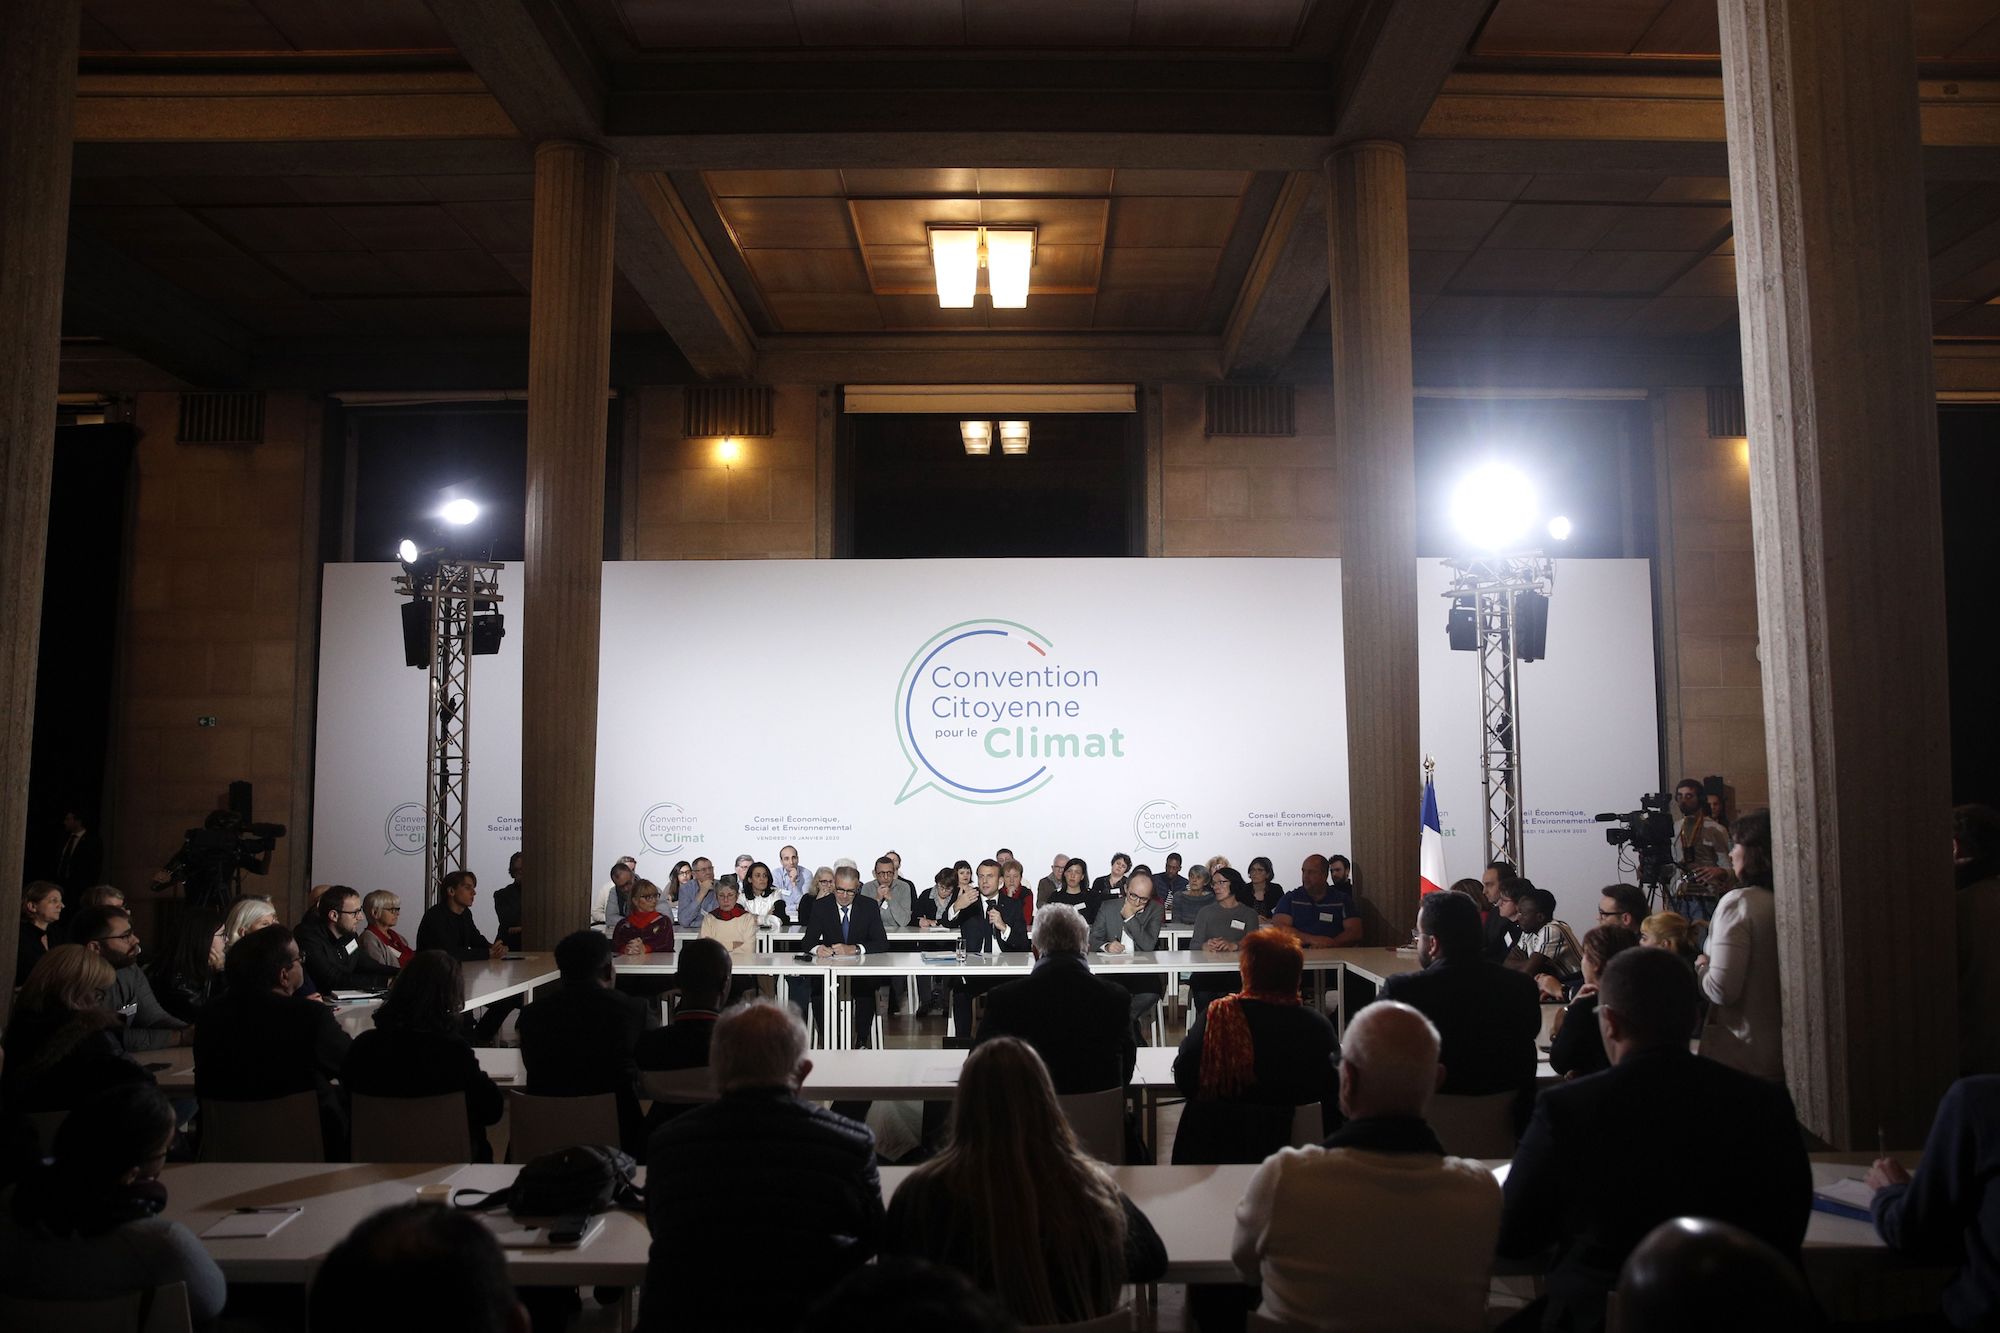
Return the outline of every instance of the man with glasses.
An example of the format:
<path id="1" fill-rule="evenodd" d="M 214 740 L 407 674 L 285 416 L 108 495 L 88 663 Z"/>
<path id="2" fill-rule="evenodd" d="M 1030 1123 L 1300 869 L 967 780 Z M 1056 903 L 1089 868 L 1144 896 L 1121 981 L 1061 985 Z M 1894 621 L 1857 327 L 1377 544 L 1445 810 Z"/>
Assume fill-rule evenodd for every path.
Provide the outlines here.
<path id="1" fill-rule="evenodd" d="M 1644 892 L 1636 886 L 1621 883 L 1608 886 L 1601 890 L 1596 922 L 1601 926 L 1618 926 L 1639 933 L 1642 924 L 1649 912 Z"/>
<path id="2" fill-rule="evenodd" d="M 694 879 L 681 889 L 676 925 L 683 929 L 698 929 L 702 916 L 718 907 L 717 887 L 711 860 L 705 856 L 696 858 L 692 865 Z"/>
<path id="3" fill-rule="evenodd" d="M 100 955 L 114 970 L 114 982 L 104 1001 L 106 1007 L 120 1014 L 126 1022 L 117 1035 L 127 1053 L 191 1044 L 193 1032 L 189 1024 L 171 1014 L 158 1001 L 143 968 L 138 965 L 141 959 L 141 942 L 124 907 L 95 906 L 79 910 L 70 923 L 69 940 Z"/>
<path id="4" fill-rule="evenodd" d="M 833 872 L 833 893 L 814 900 L 803 919 L 802 952 L 823 959 L 859 957 L 869 952 L 888 952 L 888 943 L 879 900 L 861 893 L 858 869 L 846 864 Z M 869 1046 L 875 1013 L 875 992 L 881 979 L 857 977 L 851 981 L 853 1047 Z M 822 986 L 819 978 L 794 978 L 791 983 L 792 1000 L 804 1013 L 821 1003 Z"/>
<path id="5" fill-rule="evenodd" d="M 1155 879 L 1142 868 L 1134 871 L 1126 881 L 1124 893 L 1116 906 L 1106 902 L 1090 929 L 1089 950 L 1093 953 L 1148 953 L 1157 949 L 1165 910 L 1155 896 Z M 1130 995 L 1130 1017 L 1136 1032 L 1151 1009 L 1159 1003 L 1164 987 L 1164 978 L 1157 975 L 1111 978 Z"/>
<path id="6" fill-rule="evenodd" d="M 344 990 L 378 990 L 386 987 L 399 970 L 376 961 L 362 947 L 358 936 L 366 924 L 359 893 L 350 886 L 334 885 L 318 899 L 309 918 L 301 924 L 295 936 L 307 972 L 322 995 Z"/>

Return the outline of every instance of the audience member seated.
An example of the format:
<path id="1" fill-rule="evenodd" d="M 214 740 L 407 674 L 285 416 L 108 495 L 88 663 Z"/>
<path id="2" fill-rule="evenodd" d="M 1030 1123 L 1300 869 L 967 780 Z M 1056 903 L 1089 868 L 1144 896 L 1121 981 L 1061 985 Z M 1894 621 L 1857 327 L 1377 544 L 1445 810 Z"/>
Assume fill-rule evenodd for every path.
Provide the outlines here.
<path id="1" fill-rule="evenodd" d="M 555 947 L 559 984 L 542 987 L 520 1016 L 517 1029 L 528 1094 L 558 1096 L 615 1095 L 623 1147 L 636 1156 L 644 1145 L 643 1123 L 635 1088 L 634 1046 L 646 1023 L 646 1006 L 641 1000 L 617 991 L 611 938 L 592 929 L 566 935 Z"/>
<path id="2" fill-rule="evenodd" d="M 614 924 L 611 936 L 614 952 L 620 956 L 641 957 L 653 953 L 670 953 L 675 949 L 673 921 L 660 910 L 660 890 L 651 880 L 638 879 L 633 881 L 625 915 Z"/>
<path id="3" fill-rule="evenodd" d="M 1087 864 L 1082 858 L 1071 858 L 1064 866 L 1054 886 L 1045 892 L 1038 893 L 1037 900 L 1039 905 L 1062 903 L 1073 907 L 1086 914 L 1086 920 L 1090 919 L 1090 909 L 1093 903 Z"/>
<path id="4" fill-rule="evenodd" d="M 413 1200 L 368 1216 L 328 1254 L 315 1275 L 306 1308 L 309 1333 L 476 1333 L 529 1333 L 530 1321 L 512 1286 L 505 1255 L 492 1232 L 475 1217 L 441 1204 Z"/>
<path id="5" fill-rule="evenodd" d="M 1569 924 L 1555 919 L 1556 903 L 1554 895 L 1524 879 L 1516 879 L 1514 900 L 1515 922 L 1522 931 L 1506 961 L 1507 966 L 1522 971 L 1535 980 L 1544 1001 L 1561 1003 L 1581 980 L 1581 947 Z"/>
<path id="6" fill-rule="evenodd" d="M 227 1292 L 224 1276 L 201 1243 L 184 1225 L 158 1217 L 168 1198 L 159 1176 L 177 1128 L 168 1100 L 150 1084 L 132 1083 L 95 1093 L 77 1104 L 54 1135 L 52 1160 L 30 1172 L 0 1204 L 0 1291 L 10 1296 L 49 1301 L 89 1300 L 184 1282 L 190 1315 L 196 1327 L 208 1328 L 222 1311 Z"/>
<path id="7" fill-rule="evenodd" d="M 1694 945 L 1694 926 L 1684 915 L 1671 910 L 1663 910 L 1646 917 L 1641 926 L 1640 938 L 1641 946 L 1669 950 L 1692 965 L 1700 952 Z"/>
<path id="8" fill-rule="evenodd" d="M 1214 900 L 1209 887 L 1209 873 L 1205 865 L 1197 863 L 1187 868 L 1185 886 L 1172 894 L 1169 906 L 1170 920 L 1177 925 L 1192 926 L 1202 910 Z"/>
<path id="9" fill-rule="evenodd" d="M 749 867 L 746 884 L 740 889 L 736 902 L 737 907 L 754 918 L 754 928 L 776 930 L 790 927 L 790 904 L 783 889 L 774 883 L 771 870 L 766 863 L 759 861 Z M 804 872 L 800 870 L 798 890 L 801 896 L 804 891 Z M 908 900 L 906 892 L 902 903 L 907 909 Z"/>
<path id="10" fill-rule="evenodd" d="M 859 870 L 851 864 L 835 868 L 833 893 L 802 905 L 800 952 L 823 958 L 849 957 L 888 952 L 889 946 L 878 898 L 861 893 Z M 851 1043 L 855 1049 L 872 1046 L 878 978 L 856 977 L 847 982 L 852 1000 Z M 827 980 L 818 976 L 790 980 L 792 1002 L 805 1014 L 822 1004 Z"/>
<path id="11" fill-rule="evenodd" d="M 1648 914 L 1645 892 L 1634 885 L 1620 883 L 1608 886 L 1601 890 L 1597 919 L 1598 925 L 1619 927 L 1632 931 L 1636 937 Z"/>
<path id="12" fill-rule="evenodd" d="M 1960 805 L 1953 810 L 1953 828 L 1959 1028 L 1959 1065 L 1961 1074 L 2000 1074 L 2000 812 L 1986 805 Z"/>
<path id="13" fill-rule="evenodd" d="M 1960 1267 L 1942 1297 L 1942 1311 L 1953 1327 L 1967 1330 L 2000 1328 L 2000 1076 L 1969 1076 L 1956 1081 L 1942 1099 L 1914 1176 L 1892 1158 L 1879 1159 L 1868 1172 L 1867 1183 L 1876 1190 L 1872 1205 L 1875 1227 L 1885 1243 L 1895 1249 Z"/>
<path id="14" fill-rule="evenodd" d="M 1004 896 L 1018 901 L 1025 923 L 1032 927 L 1034 908 L 1034 893 L 1024 883 L 1024 868 L 1019 861 L 1010 859 L 1001 863 L 1000 893 Z M 901 928 L 893 924 L 891 928 Z"/>
<path id="15" fill-rule="evenodd" d="M 865 1126 L 800 1099 L 798 1094 L 810 1071 L 804 1025 L 792 1011 L 771 1001 L 755 1000 L 731 1009 L 715 1020 L 709 1056 L 719 1100 L 687 1110 L 654 1133 L 646 1153 L 649 1179 L 673 1184 L 648 1190 L 647 1213 L 652 1241 L 638 1324 L 645 1333 L 760 1330 L 790 1327 L 809 1303 L 874 1255 L 880 1245 L 884 1217 L 873 1136 Z M 769 1261 L 741 1271 L 735 1279 L 715 1267 L 702 1237 L 754 1237 Z"/>
<path id="16" fill-rule="evenodd" d="M 1536 986 L 1523 974 L 1485 959 L 1476 905 L 1457 893 L 1435 893 L 1423 896 L 1418 913 L 1418 955 L 1423 971 L 1389 978 L 1380 989 L 1380 999 L 1404 1001 L 1424 1014 L 1439 1031 L 1445 1079 L 1440 1092 L 1451 1095 L 1486 1095 L 1512 1090 L 1521 1096 L 1520 1120 L 1524 1121 L 1536 1074 L 1541 1020 Z"/>
<path id="17" fill-rule="evenodd" d="M 1241 876 L 1226 865 L 1208 871 L 1208 883 L 1213 899 L 1196 915 L 1189 943 L 1190 951 L 1212 953 L 1236 952 L 1263 923 L 1255 908 L 1240 899 L 1245 887 Z M 1190 975 L 1190 994 L 1197 1013 L 1218 996 L 1234 991 L 1239 983 L 1237 977 L 1221 972 L 1197 972 Z"/>
<path id="18" fill-rule="evenodd" d="M 196 1094 L 202 1100 L 263 1101 L 311 1090 L 318 1095 L 324 1149 L 329 1162 L 344 1158 L 347 1121 L 334 1085 L 353 1042 L 327 1005 L 297 994 L 306 974 L 291 931 L 276 924 L 245 936 L 228 951 L 225 962 L 226 992 L 205 1009 L 194 1040 Z"/>
<path id="19" fill-rule="evenodd" d="M 1272 919 L 1277 908 L 1284 898 L 1285 891 L 1282 886 L 1276 883 L 1274 867 L 1267 856 L 1252 857 L 1247 870 L 1247 884 L 1237 892 L 1238 899 L 1256 910 L 1261 918 Z"/>
<path id="20" fill-rule="evenodd" d="M 631 889 L 636 879 L 636 857 L 620 857 L 609 869 L 607 881 L 599 890 L 593 901 L 590 925 L 609 938 L 628 909 Z"/>
<path id="21" fill-rule="evenodd" d="M 1104 1316 L 1118 1307 L 1124 1284 L 1157 1282 L 1166 1272 L 1166 1251 L 1152 1225 L 1080 1146 L 1059 1104 L 1047 1070 L 1031 1047 L 1008 1037 L 984 1042 L 967 1057 L 959 1078 L 947 1148 L 904 1180 L 891 1202 L 883 1248 L 891 1268 L 908 1255 L 956 1267 L 998 1300 L 1023 1325 L 1061 1324 Z"/>
<path id="22" fill-rule="evenodd" d="M 1123 954 L 1152 952 L 1158 948 L 1165 908 L 1156 895 L 1156 883 L 1151 873 L 1140 867 L 1127 877 L 1120 900 L 1101 905 L 1097 916 L 1090 926 L 1089 953 Z M 1158 974 L 1117 978 L 1113 983 L 1128 994 L 1131 1021 L 1135 1029 L 1160 1002 L 1166 980 Z"/>
<path id="23" fill-rule="evenodd" d="M 1767 1333 L 1771 1330 L 1801 1331 L 1823 1327 L 1816 1302 L 1799 1267 L 1767 1243 L 1736 1226 L 1702 1218 L 1682 1217 L 1661 1224 L 1646 1236 L 1623 1265 L 1616 1288 L 1618 1333 L 1683 1333 L 1694 1328 L 1706 1333 Z"/>
<path id="24" fill-rule="evenodd" d="M 47 952 L 61 942 L 58 924 L 64 910 L 63 892 L 60 885 L 47 881 L 33 881 L 23 887 L 22 918 L 17 944 L 15 985 L 21 984 Z"/>
<path id="25" fill-rule="evenodd" d="M 1002 1308 L 957 1270 L 906 1256 L 893 1266 L 874 1264 L 859 1267 L 816 1303 L 798 1327 L 798 1333 L 886 1333 L 897 1330 L 949 1333 L 1016 1333 L 1017 1324 Z"/>
<path id="26" fill-rule="evenodd" d="M 1281 920 L 1291 925 L 1304 948 L 1348 947 L 1358 945 L 1362 937 L 1362 920 L 1351 891 L 1343 885 L 1329 884 L 1329 858 L 1313 853 L 1301 865 L 1301 885 L 1284 895 L 1272 914 L 1273 921 Z"/>
<path id="27" fill-rule="evenodd" d="M 1695 960 L 1702 993 L 1710 1004 L 1700 1039 L 1702 1056 L 1778 1083 L 1784 1079 L 1780 988 L 1768 813 L 1760 811 L 1739 817 L 1728 857 L 1738 886 L 1724 893 L 1714 910 L 1703 954 Z"/>
<path id="28" fill-rule="evenodd" d="M 67 1110 L 103 1089 L 127 1083 L 150 1083 L 152 1077 L 126 1056 L 117 1039 L 118 1017 L 103 1006 L 103 997 L 113 985 L 113 969 L 101 956 L 79 945 L 58 945 L 41 959 L 16 997 L 4 1038 L 4 1064 L 0 1064 L 0 1104 L 10 1114 Z"/>
<path id="29" fill-rule="evenodd" d="M 1293 1108 L 1318 1101 L 1326 1126 L 1338 1121 L 1337 1040 L 1328 1018 L 1300 1001 L 1303 949 L 1288 932 L 1260 931 L 1246 938 L 1240 949 L 1241 992 L 1217 997 L 1197 1017 L 1180 1046 L 1174 1065 L 1175 1084 L 1188 1099 L 1175 1139 L 1173 1158 L 1176 1163 L 1256 1162 L 1290 1141 Z"/>
<path id="30" fill-rule="evenodd" d="M 697 929 L 701 917 L 718 906 L 717 888 L 711 858 L 697 857 L 692 866 L 693 878 L 680 886 L 676 925 L 683 929 Z M 610 929 L 608 925 L 604 931 L 609 935 Z"/>
<path id="31" fill-rule="evenodd" d="M 719 941 L 705 937 L 687 943 L 679 952 L 674 982 L 679 998 L 671 1024 L 644 1032 L 635 1045 L 635 1063 L 641 1072 L 667 1072 L 708 1067 L 713 1031 L 731 984 L 732 957 Z M 690 1107 L 688 1102 L 654 1102 L 646 1120 L 647 1135 Z"/>
<path id="32" fill-rule="evenodd" d="M 1617 954 L 1640 945 L 1638 935 L 1624 926 L 1601 925 L 1586 933 L 1582 942 L 1582 984 L 1575 999 L 1556 1017 L 1549 1058 L 1554 1072 L 1567 1078 L 1599 1073 L 1611 1066 L 1596 1022 L 1597 988 L 1604 966 Z"/>
<path id="33" fill-rule="evenodd" d="M 115 975 L 104 1005 L 125 1019 L 117 1037 L 128 1052 L 153 1050 L 188 1044 L 192 1030 L 187 1022 L 167 1011 L 156 997 L 144 970 L 140 967 L 141 943 L 124 908 L 85 907 L 72 915 L 67 939 L 94 951 L 112 966 Z"/>
<path id="34" fill-rule="evenodd" d="M 998 955 L 1010 952 L 1028 952 L 1032 944 L 1020 902 L 999 894 L 999 863 L 989 859 L 978 866 L 976 885 L 965 883 L 970 867 L 960 874 L 960 888 L 952 903 L 947 925 L 956 930 L 968 955 Z M 954 981 L 952 997 L 953 1017 L 958 1044 L 967 1045 L 974 1030 L 972 1014 L 974 1000 L 986 995 L 1002 983 L 990 978 Z M 1089 914 L 1072 899 L 1059 893 L 1045 907 L 1056 904 L 1070 905 L 1089 919 Z"/>
<path id="35" fill-rule="evenodd" d="M 767 893 L 772 909 L 765 915 L 759 915 L 741 905 L 734 885 L 718 885 L 716 892 L 718 906 L 701 918 L 699 938 L 717 943 L 727 951 L 732 962 L 750 962 L 756 953 L 758 932 L 768 925 L 774 928 L 785 923 L 785 904 L 775 888 Z M 742 995 L 759 991 L 759 980 L 755 977 L 745 977 L 733 983 L 728 999 L 732 1003 Z M 757 879 L 757 863 L 751 870 L 753 882 Z"/>
<path id="36" fill-rule="evenodd" d="M 1347 1122 L 1320 1147 L 1281 1148 L 1255 1172 L 1236 1211 L 1232 1259 L 1245 1281 L 1263 1286 L 1262 1313 L 1301 1328 L 1348 1330 L 1483 1330 L 1493 1246 L 1500 1224 L 1501 1190 L 1490 1171 L 1476 1161 L 1446 1156 L 1424 1116 L 1442 1076 L 1437 1030 L 1411 1006 L 1389 1001 L 1364 1008 L 1348 1028 L 1340 1049 L 1339 1100 Z M 1327 1219 L 1351 1219 L 1338 1245 L 1329 1245 Z"/>
<path id="37" fill-rule="evenodd" d="M 459 1092 L 464 1095 L 473 1162 L 491 1162 L 492 1155 L 485 1128 L 498 1123 L 504 1110 L 501 1092 L 479 1063 L 462 1027 L 463 992 L 460 963 L 439 949 L 416 952 L 374 1015 L 374 1025 L 355 1038 L 342 1066 L 341 1083 L 347 1093 L 389 1098 L 418 1098 Z"/>
<path id="38" fill-rule="evenodd" d="M 1797 1263 L 1811 1205 L 1811 1172 L 1790 1097 L 1783 1086 L 1691 1054 L 1687 1039 L 1695 1018 L 1698 991 L 1690 968 L 1667 951 L 1638 948 L 1612 958 L 1599 980 L 1597 1017 L 1612 1068 L 1603 1074 L 1543 1090 L 1508 1174 L 1498 1252 L 1504 1259 L 1525 1260 L 1553 1252 L 1541 1305 L 1541 1328 L 1588 1331 L 1605 1327 L 1606 1297 L 1626 1257 L 1655 1226 L 1677 1217 L 1697 1214 L 1741 1226 Z M 1629 1161 L 1635 1126 L 1712 1126 L 1703 1149 L 1680 1156 L 1671 1171 L 1610 1170 L 1606 1164 Z"/>
<path id="39" fill-rule="evenodd" d="M 1045 906 L 1036 916 L 1031 937 L 1039 959 L 1028 976 L 1001 984 L 987 994 L 984 1015 L 977 1032 L 978 1045 L 1000 1037 L 1015 1037 L 1031 1046 L 1043 1060 L 1058 1095 L 1073 1095 L 1127 1086 L 1137 1061 L 1129 994 L 1114 982 L 1092 975 L 1083 951 L 1086 935 L 1095 931 L 1074 907 L 1059 903 Z M 1100 913 L 1100 924 L 1119 915 L 1108 907 Z"/>
<path id="40" fill-rule="evenodd" d="M 307 972 L 321 993 L 330 995 L 340 990 L 381 990 L 397 975 L 398 967 L 377 962 L 361 945 L 359 935 L 366 927 L 359 892 L 343 884 L 329 887 L 316 901 L 307 919 L 299 926 L 296 937 Z"/>
<path id="41" fill-rule="evenodd" d="M 494 892 L 492 902 L 496 919 L 496 941 L 510 951 L 517 951 L 521 948 L 522 934 L 522 889 L 521 878 L 525 854 L 516 851 L 509 857 L 508 868 L 509 882 Z"/>
<path id="42" fill-rule="evenodd" d="M 1482 955 L 1488 962 L 1503 963 L 1515 945 L 1520 932 L 1513 915 L 1515 901 L 1510 891 L 1518 876 L 1512 863 L 1505 861 L 1493 861 L 1486 866 L 1481 879 L 1482 907 Z"/>
<path id="43" fill-rule="evenodd" d="M 179 913 L 165 956 L 152 962 L 147 973 L 151 989 L 162 1008 L 181 1021 L 192 1024 L 218 989 L 217 982 L 223 965 L 225 934 L 221 916 L 211 907 L 190 904 Z"/>
<path id="44" fill-rule="evenodd" d="M 420 922 L 416 943 L 417 950 L 440 948 L 462 962 L 481 962 L 501 959 L 507 951 L 504 942 L 488 941 L 473 920 L 471 909 L 477 895 L 477 879 L 469 870 L 457 870 L 444 876 L 439 901 L 425 912 Z M 493 1042 L 508 1015 L 522 1009 L 527 997 L 517 993 L 485 1007 L 473 1029 L 473 1040 L 481 1045 Z"/>
<path id="45" fill-rule="evenodd" d="M 269 898 L 260 896 L 245 896 L 237 899 L 229 906 L 224 916 L 224 945 L 225 957 L 238 941 L 250 933 L 279 924 L 275 907 Z"/>
<path id="46" fill-rule="evenodd" d="M 369 892 L 361 901 L 367 924 L 359 939 L 368 956 L 379 964 L 399 970 L 408 963 L 415 948 L 398 930 L 402 908 L 399 896 L 385 889 Z"/>

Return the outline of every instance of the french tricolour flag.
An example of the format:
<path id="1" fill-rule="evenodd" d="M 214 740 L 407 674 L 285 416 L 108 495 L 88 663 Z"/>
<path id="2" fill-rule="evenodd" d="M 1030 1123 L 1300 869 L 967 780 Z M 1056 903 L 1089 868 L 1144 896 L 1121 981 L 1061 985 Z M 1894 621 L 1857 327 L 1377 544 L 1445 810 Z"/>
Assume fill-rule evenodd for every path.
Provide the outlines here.
<path id="1" fill-rule="evenodd" d="M 1420 877 L 1421 881 L 1420 894 L 1428 894 L 1444 888 L 1447 884 L 1441 826 L 1433 781 L 1427 776 L 1421 806 Z"/>

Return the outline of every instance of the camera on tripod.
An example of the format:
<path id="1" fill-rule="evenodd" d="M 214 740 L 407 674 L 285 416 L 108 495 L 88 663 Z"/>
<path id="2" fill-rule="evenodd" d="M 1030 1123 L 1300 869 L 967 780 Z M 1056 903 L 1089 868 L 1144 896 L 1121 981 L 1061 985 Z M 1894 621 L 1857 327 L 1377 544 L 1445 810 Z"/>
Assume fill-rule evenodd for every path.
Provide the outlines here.
<path id="1" fill-rule="evenodd" d="M 1673 821 L 1668 812 L 1670 799 L 1666 793 L 1648 793 L 1639 798 L 1639 809 L 1627 812 L 1598 813 L 1595 821 L 1619 825 L 1606 830 L 1606 842 L 1615 848 L 1629 848 L 1637 863 L 1638 877 L 1642 886 L 1664 884 L 1672 872 Z"/>

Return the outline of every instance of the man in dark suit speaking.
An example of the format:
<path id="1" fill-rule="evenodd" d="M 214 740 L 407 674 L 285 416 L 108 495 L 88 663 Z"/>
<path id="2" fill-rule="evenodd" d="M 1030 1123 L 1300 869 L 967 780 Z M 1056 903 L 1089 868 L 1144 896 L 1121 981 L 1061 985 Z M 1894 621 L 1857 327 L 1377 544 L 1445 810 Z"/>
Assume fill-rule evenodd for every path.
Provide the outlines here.
<path id="1" fill-rule="evenodd" d="M 993 955 L 1029 951 L 1030 939 L 1020 900 L 999 893 L 1000 869 L 997 860 L 987 859 L 978 864 L 976 888 L 961 891 L 951 904 L 946 926 L 957 930 L 968 956 Z M 969 1046 L 972 1032 L 972 999 L 985 994 L 1001 983 L 998 979 L 984 978 L 956 982 L 953 994 L 954 1030 L 958 1046 Z"/>
<path id="2" fill-rule="evenodd" d="M 803 921 L 802 951 L 824 958 L 848 957 L 887 952 L 889 946 L 878 900 L 859 893 L 859 871 L 849 864 L 835 871 L 834 893 L 812 901 Z M 853 1046 L 858 1048 L 870 1045 L 875 1009 L 875 993 L 882 979 L 856 976 L 850 982 L 853 1005 Z M 793 1000 L 803 1010 L 819 1002 L 821 981 L 816 977 L 793 980 Z"/>
<path id="3" fill-rule="evenodd" d="M 1135 1066 L 1136 1052 L 1129 993 L 1114 982 L 1092 975 L 1084 953 L 1089 927 L 1074 907 L 1058 904 L 1042 907 L 1033 924 L 1033 938 L 1041 956 L 1030 976 L 999 985 L 990 992 L 977 1038 L 981 1042 L 1000 1036 L 1012 1036 L 1029 1043 L 1044 1060 L 1058 1095 L 1080 1094 L 1127 1086 Z"/>

